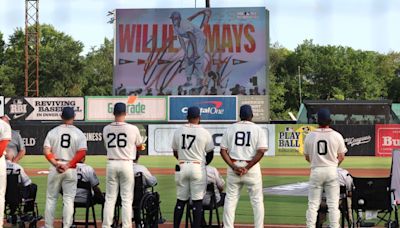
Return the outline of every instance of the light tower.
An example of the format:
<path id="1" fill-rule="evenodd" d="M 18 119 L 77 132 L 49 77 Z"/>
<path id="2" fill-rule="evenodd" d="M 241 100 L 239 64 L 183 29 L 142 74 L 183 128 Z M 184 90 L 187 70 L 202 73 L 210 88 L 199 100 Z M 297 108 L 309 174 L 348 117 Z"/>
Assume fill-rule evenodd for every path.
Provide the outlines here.
<path id="1" fill-rule="evenodd" d="M 31 96 L 39 96 L 39 0 L 25 0 L 25 94 L 23 94 L 27 97 Z"/>

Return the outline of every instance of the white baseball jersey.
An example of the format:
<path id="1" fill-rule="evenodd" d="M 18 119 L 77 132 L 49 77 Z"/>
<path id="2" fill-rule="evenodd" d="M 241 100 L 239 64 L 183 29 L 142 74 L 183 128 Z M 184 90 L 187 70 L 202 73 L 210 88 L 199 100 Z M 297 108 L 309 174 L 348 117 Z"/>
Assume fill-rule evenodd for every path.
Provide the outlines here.
<path id="1" fill-rule="evenodd" d="M 346 153 L 347 151 L 342 135 L 330 128 L 319 128 L 312 132 L 311 132 L 306 136 L 304 144 L 304 154 L 309 155 L 311 163 L 311 168 L 318 167 L 325 167 L 332 166 L 337 167 L 338 163 L 338 153 Z"/>
<path id="2" fill-rule="evenodd" d="M 347 170 L 343 169 L 338 167 L 337 170 L 339 181 L 340 186 L 346 186 L 346 190 L 348 191 L 352 191 L 353 183 L 353 179 Z"/>
<path id="3" fill-rule="evenodd" d="M 134 174 L 141 172 L 144 178 L 144 186 L 148 187 L 149 186 L 153 186 L 157 184 L 157 180 L 155 176 L 153 176 L 150 172 L 145 166 L 138 164 L 134 164 L 133 166 L 133 170 Z"/>
<path id="4" fill-rule="evenodd" d="M 132 160 L 136 159 L 136 146 L 140 146 L 142 143 L 142 138 L 139 130 L 136 126 L 129 124 L 125 122 L 114 122 L 104 127 L 103 132 L 103 137 L 107 151 L 107 155 L 108 159 Z"/>
<path id="5" fill-rule="evenodd" d="M 7 168 L 7 174 L 20 174 L 19 179 L 20 177 L 19 182 L 20 183 L 25 187 L 31 184 L 32 182 L 28 175 L 25 172 L 23 168 L 19 164 L 11 162 L 10 160 L 6 160 Z"/>
<path id="6" fill-rule="evenodd" d="M 0 119 L 0 141 L 5 140 L 11 140 L 12 136 L 11 129 L 10 125 L 4 121 Z M 5 154 L 5 151 L 0 151 L 0 154 Z"/>
<path id="7" fill-rule="evenodd" d="M 63 124 L 56 127 L 49 131 L 44 142 L 44 147 L 50 148 L 56 159 L 66 161 L 70 161 L 75 155 L 77 151 L 82 150 L 87 150 L 87 141 L 85 136 L 81 130 L 73 125 Z"/>
<path id="8" fill-rule="evenodd" d="M 216 197 L 216 200 L 218 203 L 221 198 L 219 189 L 224 187 L 225 182 L 216 168 L 208 165 L 206 166 L 207 180 L 207 184 L 211 184 L 210 183 L 214 184 L 214 189 Z M 207 198 L 209 193 L 207 192 L 205 197 L 203 198 Z"/>
<path id="9" fill-rule="evenodd" d="M 89 182 L 92 187 L 92 188 L 100 184 L 97 176 L 93 168 L 90 166 L 83 163 L 77 163 L 76 171 L 77 171 L 77 179 L 85 182 Z M 84 189 L 77 188 L 75 199 L 76 202 L 85 202 L 87 193 Z"/>
<path id="10" fill-rule="evenodd" d="M 229 127 L 224 134 L 221 141 L 220 148 L 228 150 L 229 156 L 233 159 L 238 160 L 251 161 L 256 154 L 258 149 L 268 149 L 268 144 L 266 135 L 263 129 L 254 123 L 249 121 L 241 121 L 234 124 Z"/>
<path id="11" fill-rule="evenodd" d="M 214 144 L 211 136 L 209 132 L 200 125 L 189 124 L 185 124 L 185 125 L 175 131 L 172 144 L 172 149 L 178 152 L 178 159 L 184 161 L 199 161 L 205 164 L 205 154 L 208 152 L 212 152 L 214 148 Z"/>

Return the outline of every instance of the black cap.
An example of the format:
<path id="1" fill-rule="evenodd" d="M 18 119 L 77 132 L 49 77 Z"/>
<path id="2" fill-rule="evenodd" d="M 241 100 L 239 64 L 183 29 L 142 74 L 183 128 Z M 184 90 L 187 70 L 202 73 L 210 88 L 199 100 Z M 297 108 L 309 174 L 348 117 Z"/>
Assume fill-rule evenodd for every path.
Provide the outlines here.
<path id="1" fill-rule="evenodd" d="M 194 106 L 190 107 L 188 109 L 187 115 L 187 119 L 192 119 L 200 117 L 200 109 L 198 107 Z"/>
<path id="2" fill-rule="evenodd" d="M 240 119 L 248 119 L 252 117 L 253 115 L 252 109 L 250 105 L 245 104 L 240 107 Z"/>
<path id="3" fill-rule="evenodd" d="M 114 115 L 118 115 L 126 112 L 126 104 L 121 102 L 119 102 L 115 104 L 114 107 L 113 113 Z"/>
<path id="4" fill-rule="evenodd" d="M 181 14 L 177 11 L 173 11 L 170 16 L 169 18 L 172 19 L 179 18 L 180 19 L 181 18 Z"/>
<path id="5" fill-rule="evenodd" d="M 318 123 L 326 123 L 331 121 L 331 119 L 330 115 L 331 115 L 329 110 L 325 108 L 323 108 L 319 110 L 317 114 L 317 119 Z"/>
<path id="6" fill-rule="evenodd" d="M 62 111 L 61 118 L 65 120 L 69 120 L 74 118 L 75 116 L 75 112 L 73 108 L 71 107 L 64 107 Z"/>

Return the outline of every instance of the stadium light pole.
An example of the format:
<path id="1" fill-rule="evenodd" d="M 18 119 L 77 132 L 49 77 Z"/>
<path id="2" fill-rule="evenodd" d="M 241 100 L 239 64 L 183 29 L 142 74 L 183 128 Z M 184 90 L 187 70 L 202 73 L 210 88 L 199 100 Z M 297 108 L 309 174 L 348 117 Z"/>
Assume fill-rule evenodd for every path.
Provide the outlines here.
<path id="1" fill-rule="evenodd" d="M 299 87 L 299 107 L 301 106 L 302 102 L 302 96 L 301 81 L 301 68 L 302 67 L 298 66 L 298 71 Z"/>
<path id="2" fill-rule="evenodd" d="M 210 8 L 210 0 L 205 0 L 206 8 Z"/>

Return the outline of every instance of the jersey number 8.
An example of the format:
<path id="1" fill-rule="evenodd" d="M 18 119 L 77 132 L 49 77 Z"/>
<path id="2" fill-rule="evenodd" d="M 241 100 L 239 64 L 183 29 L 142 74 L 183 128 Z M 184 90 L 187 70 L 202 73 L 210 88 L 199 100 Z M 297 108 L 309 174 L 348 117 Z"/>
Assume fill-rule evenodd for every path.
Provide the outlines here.
<path id="1" fill-rule="evenodd" d="M 61 147 L 64 148 L 69 148 L 70 146 L 71 140 L 71 136 L 68 134 L 62 134 L 61 137 Z"/>

